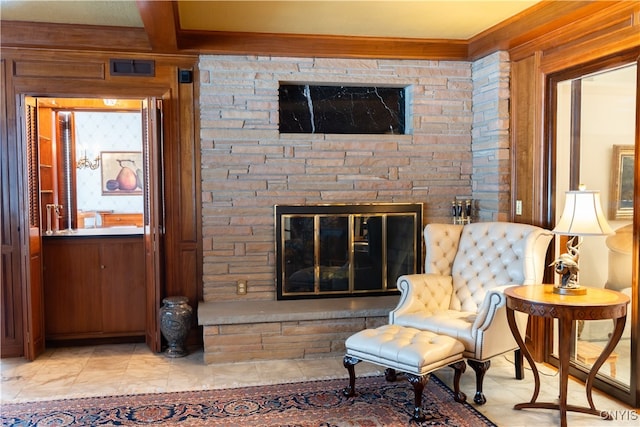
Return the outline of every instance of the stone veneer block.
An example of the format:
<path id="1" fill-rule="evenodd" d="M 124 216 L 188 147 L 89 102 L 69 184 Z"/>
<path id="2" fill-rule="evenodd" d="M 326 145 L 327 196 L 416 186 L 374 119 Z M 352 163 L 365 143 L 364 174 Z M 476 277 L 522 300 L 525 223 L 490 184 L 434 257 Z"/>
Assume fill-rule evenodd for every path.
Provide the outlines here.
<path id="1" fill-rule="evenodd" d="M 248 297 L 257 300 L 275 300 L 275 237 L 273 219 L 273 204 L 311 204 L 367 202 L 421 202 L 425 204 L 424 222 L 449 222 L 450 203 L 454 195 L 471 195 L 478 204 L 473 221 L 506 220 L 509 206 L 509 60 L 507 52 L 498 52 L 473 62 L 420 60 L 315 58 L 224 55 L 200 55 L 200 120 L 202 191 L 203 302 L 199 310 L 199 320 L 204 329 L 205 343 L 214 336 L 227 334 L 224 327 L 233 328 L 238 335 L 243 335 L 242 323 L 262 338 L 279 334 L 285 322 L 306 321 L 300 312 L 278 313 L 265 301 L 253 307 L 264 312 L 237 312 Z M 407 88 L 407 118 L 405 135 L 279 134 L 278 129 L 278 90 L 280 82 L 319 84 L 382 85 Z M 361 316 L 339 308 L 333 312 L 321 307 L 311 307 L 307 323 L 332 318 L 357 319 L 369 328 L 387 323 L 386 316 L 375 311 Z M 314 345 L 301 349 L 274 349 L 243 352 L 242 357 L 274 359 L 304 357 L 325 347 Z M 208 362 L 237 360 L 237 354 L 209 353 L 204 354 Z M 235 293 L 238 280 L 247 281 L 249 296 L 241 297 Z M 341 351 L 340 334 L 325 343 L 335 351 Z M 266 319 L 269 331 L 255 327 Z"/>
<path id="2" fill-rule="evenodd" d="M 350 335 L 367 328 L 374 328 L 388 323 L 388 312 L 397 305 L 399 295 L 378 297 L 342 298 L 289 301 L 245 301 L 210 303 L 201 303 L 198 308 L 198 323 L 203 326 L 204 344 L 204 359 L 206 364 L 259 360 L 313 358 L 339 356 L 345 352 L 344 342 Z"/>
<path id="3" fill-rule="evenodd" d="M 241 300 L 235 291 L 238 280 L 246 281 L 250 299 L 275 300 L 275 237 L 272 205 L 295 204 L 417 202 L 425 203 L 426 222 L 448 222 L 451 197 L 472 194 L 472 63 L 464 61 L 310 58 L 225 55 L 201 55 L 199 64 L 200 84 L 202 197 L 203 297 L 205 302 Z M 278 90 L 282 82 L 298 84 L 397 87 L 405 88 L 407 111 L 406 134 L 396 135 L 285 134 L 278 132 Z"/>

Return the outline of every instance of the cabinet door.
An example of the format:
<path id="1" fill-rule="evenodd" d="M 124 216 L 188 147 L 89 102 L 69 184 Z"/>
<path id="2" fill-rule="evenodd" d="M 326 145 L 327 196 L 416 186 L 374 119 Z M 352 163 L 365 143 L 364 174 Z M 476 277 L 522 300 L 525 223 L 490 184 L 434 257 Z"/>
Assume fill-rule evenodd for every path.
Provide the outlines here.
<path id="1" fill-rule="evenodd" d="M 103 331 L 105 335 L 144 335 L 145 329 L 145 299 L 144 254 L 142 237 L 138 236 L 134 238 L 124 238 L 111 241 L 106 241 L 101 245 L 100 264 L 102 287 L 102 297 Z"/>
<path id="2" fill-rule="evenodd" d="M 99 263 L 99 247 L 94 243 L 77 239 L 54 238 L 44 240 L 43 249 L 43 260 L 44 266 L 43 277 L 45 301 L 45 328 L 47 338 L 66 338 L 81 337 L 97 333 L 102 330 L 102 296 L 100 284 L 100 270 L 96 267 Z"/>

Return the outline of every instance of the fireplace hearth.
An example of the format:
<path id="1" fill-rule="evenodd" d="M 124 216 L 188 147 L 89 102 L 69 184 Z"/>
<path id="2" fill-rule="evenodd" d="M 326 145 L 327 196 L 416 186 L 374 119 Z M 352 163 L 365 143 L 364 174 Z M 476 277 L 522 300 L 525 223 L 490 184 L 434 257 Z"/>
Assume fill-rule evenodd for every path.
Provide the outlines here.
<path id="1" fill-rule="evenodd" d="M 397 293 L 396 282 L 398 277 L 404 274 L 418 273 L 422 255 L 422 204 L 395 203 L 377 204 L 347 204 L 333 205 L 275 206 L 277 296 L 278 300 L 348 296 L 371 296 Z"/>

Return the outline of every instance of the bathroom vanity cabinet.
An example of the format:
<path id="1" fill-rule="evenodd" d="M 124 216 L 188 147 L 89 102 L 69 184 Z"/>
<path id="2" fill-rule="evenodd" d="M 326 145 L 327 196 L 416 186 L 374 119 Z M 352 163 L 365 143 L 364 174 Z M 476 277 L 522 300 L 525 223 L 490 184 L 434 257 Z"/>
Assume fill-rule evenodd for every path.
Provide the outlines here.
<path id="1" fill-rule="evenodd" d="M 59 340 L 132 336 L 143 336 L 145 331 L 145 290 L 143 237 L 139 234 L 102 236 L 56 235 L 43 237 L 43 282 L 45 302 L 45 327 L 47 340 Z"/>

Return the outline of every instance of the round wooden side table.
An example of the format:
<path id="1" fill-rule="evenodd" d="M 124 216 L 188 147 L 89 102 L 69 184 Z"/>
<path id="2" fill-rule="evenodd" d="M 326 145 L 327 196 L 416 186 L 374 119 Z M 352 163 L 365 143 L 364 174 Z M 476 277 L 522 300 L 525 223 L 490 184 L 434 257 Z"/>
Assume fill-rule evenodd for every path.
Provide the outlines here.
<path id="1" fill-rule="evenodd" d="M 553 293 L 553 285 L 527 285 L 510 287 L 505 290 L 508 323 L 515 339 L 533 371 L 535 386 L 532 398 L 529 402 L 516 404 L 513 409 L 536 408 L 560 410 L 560 426 L 567 427 L 566 412 L 570 411 L 602 416 L 601 411 L 596 410 L 592 398 L 592 387 L 597 372 L 610 355 L 620 339 L 626 322 L 627 306 L 630 301 L 629 297 L 622 293 L 606 289 L 588 288 L 586 295 L 561 295 Z M 515 311 L 537 316 L 557 319 L 559 338 L 558 350 L 560 379 L 559 384 L 559 403 L 551 402 L 536 402 L 540 387 L 540 379 L 536 365 L 520 334 L 515 321 Z M 571 344 L 572 323 L 577 320 L 599 320 L 612 318 L 615 322 L 615 328 L 606 346 L 591 368 L 585 384 L 589 407 L 571 405 L 567 404 L 567 397 Z"/>

